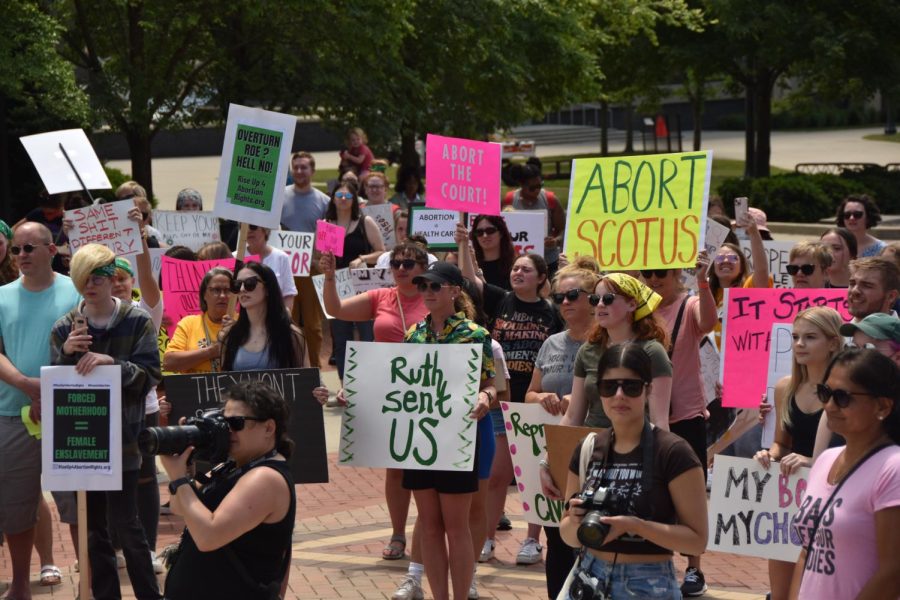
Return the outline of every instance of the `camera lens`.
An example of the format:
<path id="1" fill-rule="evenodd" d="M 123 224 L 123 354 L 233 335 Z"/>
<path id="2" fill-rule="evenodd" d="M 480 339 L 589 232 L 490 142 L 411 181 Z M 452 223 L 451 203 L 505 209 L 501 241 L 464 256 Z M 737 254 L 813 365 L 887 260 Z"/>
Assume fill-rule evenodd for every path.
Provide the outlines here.
<path id="1" fill-rule="evenodd" d="M 192 445 L 196 447 L 202 446 L 206 436 L 197 426 L 191 425 L 185 426 L 153 427 L 144 429 L 138 436 L 138 446 L 143 454 L 152 455 L 173 455 L 182 453 L 185 449 Z"/>
<path id="2" fill-rule="evenodd" d="M 584 517 L 577 531 L 577 536 L 579 540 L 584 546 L 594 549 L 599 549 L 602 545 L 610 530 L 610 526 L 600 521 L 602 514 L 600 511 L 590 511 Z"/>

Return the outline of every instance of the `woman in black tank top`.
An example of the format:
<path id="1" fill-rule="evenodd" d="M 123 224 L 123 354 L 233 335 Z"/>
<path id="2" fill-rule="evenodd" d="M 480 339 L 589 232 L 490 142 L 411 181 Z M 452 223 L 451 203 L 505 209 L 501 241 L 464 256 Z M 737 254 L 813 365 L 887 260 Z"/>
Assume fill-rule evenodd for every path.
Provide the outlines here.
<path id="1" fill-rule="evenodd" d="M 186 476 L 188 451 L 179 456 L 161 456 L 162 462 L 170 478 L 172 513 L 184 516 L 186 527 L 182 536 L 180 552 L 166 579 L 166 600 L 194 600 L 201 598 L 245 600 L 274 598 L 285 589 L 296 506 L 294 485 L 286 459 L 290 457 L 293 443 L 286 435 L 289 411 L 284 399 L 273 389 L 258 382 L 241 382 L 233 385 L 224 392 L 225 406 L 221 417 L 230 429 L 230 463 L 225 463 L 213 471 L 221 471 L 207 484 L 201 485 Z M 254 511 L 241 510 L 251 500 Z"/>

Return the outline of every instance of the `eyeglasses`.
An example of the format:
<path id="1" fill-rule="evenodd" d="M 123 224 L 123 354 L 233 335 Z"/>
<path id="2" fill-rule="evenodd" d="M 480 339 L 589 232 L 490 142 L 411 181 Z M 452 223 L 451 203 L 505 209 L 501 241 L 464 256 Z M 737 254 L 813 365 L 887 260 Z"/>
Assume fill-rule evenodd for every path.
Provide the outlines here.
<path id="1" fill-rule="evenodd" d="M 39 246 L 49 246 L 49 243 L 43 243 L 36 246 L 31 244 L 25 244 L 22 246 L 10 246 L 10 251 L 12 255 L 17 256 L 22 252 L 26 254 L 30 254 Z"/>
<path id="2" fill-rule="evenodd" d="M 798 272 L 802 272 L 805 275 L 809 276 L 815 271 L 816 265 L 812 264 L 794 265 L 792 264 L 785 267 L 789 275 L 796 276 Z"/>
<path id="3" fill-rule="evenodd" d="M 392 268 L 397 269 L 403 268 L 407 270 L 411 270 L 418 264 L 416 260 L 410 259 L 392 259 L 389 264 Z"/>
<path id="4" fill-rule="evenodd" d="M 89 283 L 94 286 L 101 286 L 108 281 L 112 280 L 110 277 L 102 275 L 90 275 L 85 283 Z"/>
<path id="5" fill-rule="evenodd" d="M 588 295 L 589 302 L 594 306 L 598 304 L 600 300 L 599 296 L 596 295 L 579 288 L 575 288 L 564 292 L 551 293 L 551 297 L 556 304 L 562 304 L 564 300 L 568 300 L 570 303 L 575 302 L 581 293 Z"/>
<path id="6" fill-rule="evenodd" d="M 633 398 L 641 395 L 647 383 L 639 379 L 603 379 L 598 382 L 599 394 L 603 397 L 613 397 L 620 388 L 625 396 Z"/>
<path id="7" fill-rule="evenodd" d="M 369 183 L 365 185 L 367 189 L 372 189 L 376 190 L 379 189 L 383 189 L 386 187 L 382 184 L 375 184 Z"/>
<path id="8" fill-rule="evenodd" d="M 236 294 L 240 292 L 242 287 L 249 292 L 253 292 L 260 282 L 260 278 L 257 276 L 253 276 L 240 280 L 235 279 L 230 284 L 231 292 Z"/>
<path id="9" fill-rule="evenodd" d="M 717 255 L 715 258 L 715 263 L 720 264 L 726 262 L 734 264 L 738 262 L 739 258 L 737 254 L 731 254 Z"/>
<path id="10" fill-rule="evenodd" d="M 596 306 L 601 303 L 605 306 L 610 306 L 615 300 L 618 295 L 612 292 L 608 292 L 600 296 L 593 294 L 589 297 L 589 301 L 592 306 Z"/>
<path id="11" fill-rule="evenodd" d="M 474 231 L 476 237 L 481 237 L 495 234 L 500 230 L 496 227 L 491 226 L 491 227 L 480 228 L 476 228 Z"/>
<path id="12" fill-rule="evenodd" d="M 230 430 L 234 432 L 242 431 L 245 427 L 247 421 L 263 422 L 267 420 L 262 418 L 247 416 L 223 416 L 222 418 L 228 425 Z"/>
<path id="13" fill-rule="evenodd" d="M 654 276 L 660 279 L 667 277 L 669 271 L 666 269 L 652 270 L 648 269 L 646 270 L 641 270 L 641 273 L 645 279 L 649 279 Z"/>
<path id="14" fill-rule="evenodd" d="M 858 392 L 849 392 L 845 390 L 838 389 L 834 390 L 825 384 L 816 384 L 816 393 L 819 399 L 823 404 L 827 404 L 829 400 L 833 400 L 838 407 L 843 409 L 849 406 L 854 396 L 874 396 L 874 394 Z"/>
<path id="15" fill-rule="evenodd" d="M 336 199 L 351 200 L 353 199 L 353 194 L 348 192 L 337 192 L 333 195 Z"/>
<path id="16" fill-rule="evenodd" d="M 862 219 L 866 214 L 862 211 L 844 211 L 843 214 L 844 219 L 853 219 L 857 220 Z"/>
<path id="17" fill-rule="evenodd" d="M 215 287 L 208 287 L 206 291 L 211 294 L 215 296 L 226 296 L 231 292 L 231 288 Z"/>
<path id="18" fill-rule="evenodd" d="M 417 288 L 420 293 L 424 293 L 429 290 L 435 293 L 439 292 L 445 284 L 437 282 L 420 282 L 417 284 Z"/>

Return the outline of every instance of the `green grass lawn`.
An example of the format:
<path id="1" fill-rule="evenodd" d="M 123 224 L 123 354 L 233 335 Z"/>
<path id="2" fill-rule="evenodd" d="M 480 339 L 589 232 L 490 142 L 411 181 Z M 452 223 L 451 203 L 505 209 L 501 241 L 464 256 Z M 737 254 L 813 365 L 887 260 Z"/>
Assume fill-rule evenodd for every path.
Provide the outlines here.
<path id="1" fill-rule="evenodd" d="M 900 143 L 900 134 L 872 134 L 863 136 L 863 139 L 867 140 Z"/>

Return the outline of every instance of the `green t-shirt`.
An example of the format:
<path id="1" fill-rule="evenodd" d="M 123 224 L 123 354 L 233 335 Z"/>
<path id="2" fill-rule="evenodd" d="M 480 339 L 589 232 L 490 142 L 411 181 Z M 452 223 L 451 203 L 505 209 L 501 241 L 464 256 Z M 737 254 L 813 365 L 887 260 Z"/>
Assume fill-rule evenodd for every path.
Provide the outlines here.
<path id="1" fill-rule="evenodd" d="M 575 357 L 574 376 L 585 378 L 584 393 L 584 398 L 587 404 L 588 410 L 584 425 L 591 427 L 610 427 L 611 423 L 605 414 L 599 394 L 598 385 L 597 368 L 604 349 L 597 344 L 588 342 L 582 345 Z M 654 339 L 634 342 L 643 347 L 651 359 L 651 374 L 654 379 L 658 377 L 671 377 L 672 373 L 671 362 L 664 347 Z"/>

